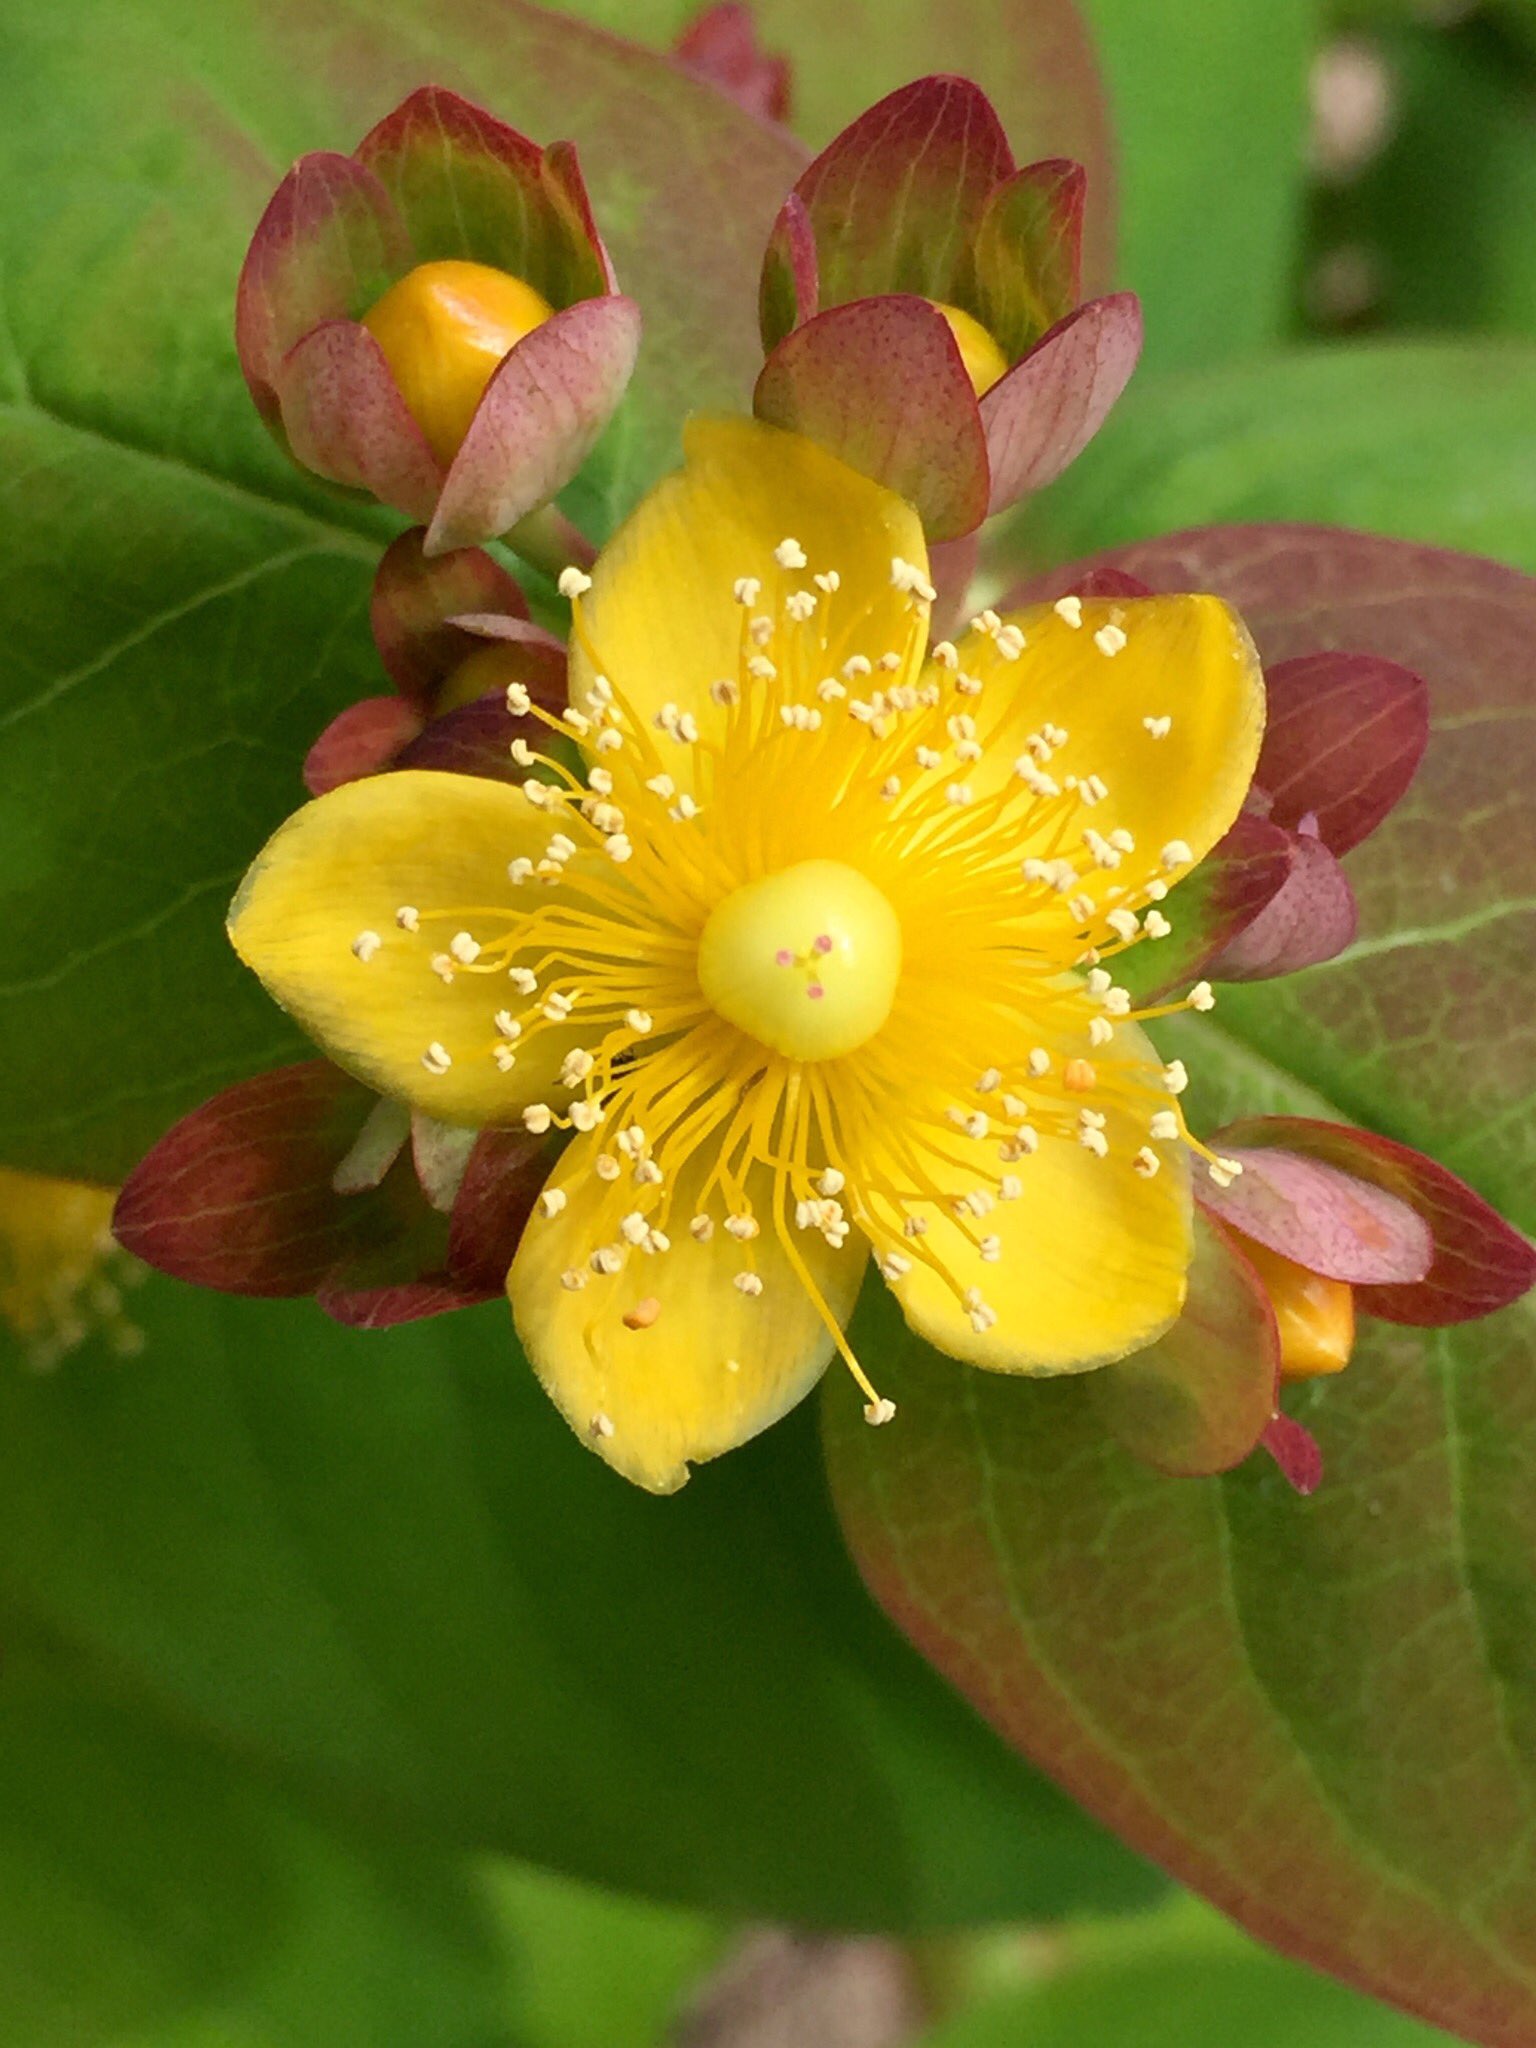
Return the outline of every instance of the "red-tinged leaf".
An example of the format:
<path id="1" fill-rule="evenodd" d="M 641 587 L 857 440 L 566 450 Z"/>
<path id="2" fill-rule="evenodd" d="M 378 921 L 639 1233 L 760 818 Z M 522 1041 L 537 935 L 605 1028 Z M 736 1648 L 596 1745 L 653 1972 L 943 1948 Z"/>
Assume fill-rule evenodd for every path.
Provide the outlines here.
<path id="1" fill-rule="evenodd" d="M 994 190 L 983 210 L 972 254 L 975 307 L 980 318 L 999 341 L 1010 363 L 1019 359 L 1078 305 L 1081 292 L 1081 260 L 1086 174 L 1080 165 L 1060 158 L 1027 165 Z"/>
<path id="2" fill-rule="evenodd" d="M 1398 665 L 1369 655 L 1325 652 L 1277 663 L 1266 672 L 1268 711 L 1263 748 L 1255 777 L 1269 801 L 1267 816 L 1294 829 L 1310 815 L 1318 836 L 1334 855 L 1342 855 L 1366 838 L 1404 796 L 1420 763 L 1429 739 L 1429 692 L 1424 680 Z"/>
<path id="3" fill-rule="evenodd" d="M 1385 1191 L 1412 1208 L 1428 1227 L 1434 1256 L 1423 1278 L 1411 1285 L 1363 1285 L 1356 1298 L 1362 1312 L 1402 1324 L 1436 1326 L 1477 1319 L 1518 1301 L 1536 1282 L 1536 1249 L 1467 1185 L 1435 1161 L 1406 1146 L 1365 1131 L 1310 1118 L 1269 1116 L 1228 1124 L 1219 1135 L 1215 1148 L 1279 1147 L 1325 1163 Z"/>
<path id="4" fill-rule="evenodd" d="M 120 1243 L 148 1265 L 192 1284 L 258 1297 L 308 1294 L 365 1239 L 369 1197 L 337 1195 L 331 1180 L 378 1101 L 373 1093 L 321 1060 L 275 1070 L 227 1089 L 177 1123 L 129 1174 L 119 1198 L 113 1226 Z"/>
<path id="5" fill-rule="evenodd" d="M 1281 1412 L 1273 1417 L 1261 1439 L 1262 1448 L 1271 1456 L 1282 1476 L 1295 1493 L 1305 1498 L 1315 1492 L 1321 1483 L 1323 1475 L 1322 1453 L 1315 1437 L 1302 1425 Z"/>
<path id="6" fill-rule="evenodd" d="M 355 157 L 375 174 L 390 195 L 410 235 L 416 260 L 461 259 L 482 262 L 521 277 L 559 309 L 608 289 L 603 262 L 573 210 L 563 178 L 552 189 L 541 147 L 474 103 L 435 84 L 417 89 L 361 141 Z"/>
<path id="7" fill-rule="evenodd" d="M 442 474 L 425 438 L 398 391 L 379 344 L 368 330 L 349 320 L 330 320 L 313 329 L 283 358 L 277 386 L 284 427 L 297 460 L 333 482 L 367 492 L 414 520 L 428 518 L 437 500 Z"/>
<path id="8" fill-rule="evenodd" d="M 920 78 L 881 100 L 848 126 L 800 177 L 795 188 L 805 206 L 815 238 L 822 308 L 881 293 L 902 293 L 953 303 L 969 273 L 969 253 L 984 206 L 995 187 L 1014 173 L 1015 161 L 998 117 L 980 87 L 956 76 Z"/>
<path id="9" fill-rule="evenodd" d="M 1358 928 L 1358 907 L 1346 874 L 1334 856 L 1320 840 L 1306 833 L 1292 834 L 1293 862 L 1289 876 L 1274 897 L 1207 963 L 1210 977 L 1226 981 L 1255 981 L 1288 974 L 1335 958 L 1353 942 Z"/>
<path id="10" fill-rule="evenodd" d="M 1197 1192 L 1205 1208 L 1247 1237 L 1320 1275 L 1356 1285 L 1416 1282 L 1428 1273 L 1434 1248 L 1429 1229 L 1414 1207 L 1383 1188 L 1324 1162 L 1277 1147 L 1234 1147 L 1224 1134 L 1218 1149 L 1238 1159 L 1245 1170 L 1226 1189 L 1201 1176 Z"/>
<path id="11" fill-rule="evenodd" d="M 1174 1481 L 1139 1466 L 1104 1431 L 1091 1380 L 1024 1383 L 962 1369 L 904 1340 L 898 1319 L 873 1300 L 854 1322 L 853 1341 L 898 1414 L 886 1430 L 869 1430 L 846 1390 L 829 1380 L 822 1409 L 832 1491 L 856 1560 L 881 1606 L 988 1719 L 1118 1833 L 1271 1944 L 1490 2048 L 1524 2048 L 1536 2035 L 1536 1869 L 1529 1555 L 1536 1540 L 1530 1310 L 1500 1326 L 1428 1339 L 1372 1325 L 1342 1380 L 1293 1396 L 1301 1429 L 1326 1419 L 1327 1486 L 1301 1502 L 1269 1461 L 1252 1460 L 1219 1479 Z M 1314 1483 L 1312 1452 L 1284 1422 L 1266 1436 L 1295 1482 Z"/>
<path id="12" fill-rule="evenodd" d="M 707 6 L 678 36 L 673 46 L 674 56 L 692 72 L 708 80 L 750 114 L 766 120 L 783 121 L 788 117 L 791 91 L 791 67 L 788 58 L 767 52 L 759 41 L 751 7 L 738 0 L 719 0 L 719 4 Z"/>
<path id="13" fill-rule="evenodd" d="M 382 771 L 421 729 L 422 717 L 403 697 L 388 695 L 360 700 L 337 715 L 314 742 L 304 760 L 302 772 L 305 788 L 316 797 L 347 782 Z"/>
<path id="14" fill-rule="evenodd" d="M 786 336 L 769 358 L 757 383 L 753 406 L 760 417 L 813 438 L 864 474 L 885 484 L 915 505 L 932 540 L 949 540 L 972 532 L 986 514 L 988 491 L 986 445 L 974 394 L 953 336 L 943 318 L 920 298 L 897 294 L 835 306 Z"/>
<path id="15" fill-rule="evenodd" d="M 465 1170 L 450 1221 L 449 1268 L 464 1285 L 500 1292 L 522 1233 L 547 1174 L 550 1161 L 545 1143 L 520 1131 L 490 1130 L 480 1133 Z"/>
<path id="16" fill-rule="evenodd" d="M 1536 1077 L 1532 1067 L 1531 964 L 1536 958 L 1536 839 L 1528 829 L 1526 792 L 1536 784 L 1536 723 L 1530 716 L 1530 647 L 1536 643 L 1536 580 L 1491 562 L 1406 542 L 1318 526 L 1249 526 L 1201 529 L 1115 550 L 1095 561 L 1135 575 L 1160 590 L 1213 590 L 1241 610 L 1268 665 L 1327 648 L 1373 653 L 1425 678 L 1430 690 L 1431 741 L 1409 792 L 1376 832 L 1349 855 L 1349 877 L 1360 906 L 1361 938 L 1334 962 L 1262 987 L 1227 989 L 1216 1019 L 1221 1036 L 1275 1067 L 1306 1076 L 1315 1094 L 1347 1106 L 1351 1117 L 1426 1151 L 1466 1176 L 1527 1230 L 1536 1230 Z M 1081 565 L 1050 578 L 1046 588 L 1075 588 Z"/>
<path id="17" fill-rule="evenodd" d="M 1166 1336 L 1125 1361 L 1086 1376 L 1097 1414 L 1107 1429 L 1137 1459 L 1173 1476 L 1194 1477 L 1228 1471 L 1252 1453 L 1273 1417 L 1279 1370 L 1279 1340 L 1272 1306 L 1253 1269 L 1218 1225 L 1197 1212 L 1195 1248 L 1185 1309 Z"/>
<path id="18" fill-rule="evenodd" d="M 443 681 L 474 651 L 474 638 L 452 622 L 460 614 L 501 614 L 524 621 L 529 617 L 526 601 L 518 582 L 488 554 L 477 548 L 460 549 L 430 559 L 424 553 L 425 528 L 413 527 L 397 537 L 383 555 L 374 579 L 370 605 L 370 626 L 383 666 L 400 692 L 425 716 L 434 710 Z"/>
<path id="19" fill-rule="evenodd" d="M 1242 813 L 1202 863 L 1171 891 L 1161 907 L 1172 929 L 1164 938 L 1141 940 L 1117 965 L 1121 982 L 1143 999 L 1185 986 L 1283 891 L 1296 860 L 1294 835 L 1250 813 Z M 1135 591 L 1088 592 L 1084 595 L 1138 595 Z"/>
<path id="20" fill-rule="evenodd" d="M 1139 303 L 1134 294 L 1123 293 L 1091 301 L 1060 322 L 980 400 L 992 473 L 989 512 L 996 512 L 1050 482 L 1064 471 L 1093 437 L 1127 384 L 1140 354 L 1143 330 Z"/>
<path id="21" fill-rule="evenodd" d="M 495 536 L 550 500 L 578 471 L 625 393 L 640 346 L 640 313 L 632 299 L 611 295 L 583 300 L 545 322 L 516 345 L 493 374 L 447 475 L 424 545 L 431 558 Z"/>
<path id="22" fill-rule="evenodd" d="M 236 295 L 236 341 L 242 369 L 254 400 L 271 427 L 281 426 L 277 386 L 283 357 L 308 331 L 327 320 L 359 317 L 410 264 L 410 244 L 386 193 L 372 173 L 347 156 L 319 151 L 301 158 L 284 178 L 262 216 L 242 267 Z"/>
<path id="23" fill-rule="evenodd" d="M 821 307 L 816 248 L 809 216 L 797 192 L 789 193 L 771 231 L 764 257 L 759 288 L 759 323 L 764 352 L 769 352 L 796 326 L 816 316 Z"/>

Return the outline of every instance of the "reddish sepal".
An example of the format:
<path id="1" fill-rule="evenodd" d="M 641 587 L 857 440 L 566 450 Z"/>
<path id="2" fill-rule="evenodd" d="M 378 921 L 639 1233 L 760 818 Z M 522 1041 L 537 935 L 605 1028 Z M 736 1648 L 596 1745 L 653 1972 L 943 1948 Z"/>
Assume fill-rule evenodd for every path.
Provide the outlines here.
<path id="1" fill-rule="evenodd" d="M 1434 1254 L 1426 1275 L 1417 1283 L 1361 1286 L 1356 1297 L 1360 1311 L 1393 1322 L 1423 1326 L 1452 1324 L 1485 1316 L 1521 1298 L 1536 1282 L 1536 1249 L 1457 1176 L 1416 1150 L 1368 1132 L 1320 1120 L 1278 1116 L 1246 1120 L 1227 1127 L 1212 1142 L 1217 1151 L 1274 1145 L 1322 1161 L 1388 1192 L 1415 1210 L 1430 1230 Z"/>
<path id="2" fill-rule="evenodd" d="M 865 475 L 883 483 L 915 506 L 931 539 L 950 540 L 974 531 L 987 511 L 989 481 L 986 443 L 968 375 L 948 324 L 923 298 L 892 293 L 839 305 L 795 329 L 772 351 L 757 383 L 753 406 L 760 418 L 811 437 Z"/>
<path id="3" fill-rule="evenodd" d="M 1142 345 L 1142 316 L 1135 294 L 1121 293 L 1088 302 L 1061 321 L 981 399 L 980 406 L 991 471 L 989 511 L 995 513 L 1059 476 L 1093 437 L 1124 389 L 1136 365 Z"/>
<path id="4" fill-rule="evenodd" d="M 306 754 L 302 772 L 306 790 L 318 797 L 349 781 L 377 773 L 394 764 L 396 756 L 421 729 L 421 717 L 403 698 L 392 695 L 363 699 L 342 711 L 322 732 Z"/>
<path id="5" fill-rule="evenodd" d="M 1265 672 L 1268 709 L 1265 736 L 1256 775 L 1273 820 L 1294 830 L 1310 817 L 1318 837 L 1335 856 L 1344 854 L 1372 833 L 1405 794 L 1420 763 L 1429 738 L 1428 687 L 1420 677 L 1394 663 L 1370 655 L 1324 652 L 1278 663 Z"/>

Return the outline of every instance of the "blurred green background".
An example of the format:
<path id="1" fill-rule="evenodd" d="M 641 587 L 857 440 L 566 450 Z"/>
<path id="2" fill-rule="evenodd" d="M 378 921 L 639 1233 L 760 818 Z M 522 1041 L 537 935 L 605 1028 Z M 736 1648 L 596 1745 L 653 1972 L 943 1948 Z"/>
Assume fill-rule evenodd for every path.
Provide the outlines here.
<path id="1" fill-rule="evenodd" d="M 1400 2048 L 1442 2037 L 1262 1952 L 1088 1828 L 978 1729 L 863 1602 L 818 1492 L 809 1423 L 699 1479 L 678 1504 L 635 1502 L 596 1472 L 546 1490 L 539 1460 L 566 1455 L 559 1425 L 500 1379 L 496 1310 L 448 1357 L 433 1334 L 401 1333 L 384 1364 L 309 1312 L 203 1308 L 152 1282 L 130 1307 L 152 1340 L 142 1363 L 91 1340 L 43 1380 L 13 1348 L 0 1375 L 0 2048 L 1181 2048 Z M 1086 0 L 1119 140 L 1120 276 L 1147 301 L 1148 357 L 1130 396 L 1087 458 L 1018 524 L 1014 544 L 1057 556 L 1206 519 L 1324 517 L 1536 564 L 1536 4 L 1416 0 Z M 988 85 L 988 36 L 1013 72 L 1030 64 L 1009 6 L 849 7 L 860 74 L 814 66 L 797 80 L 797 123 L 818 144 L 856 105 L 920 70 L 963 61 Z M 693 11 L 685 0 L 591 0 L 568 11 L 662 47 Z M 51 47 L 72 9 L 15 0 L 0 46 Z M 343 1414 L 374 1425 L 388 1492 L 354 1490 Z M 794 57 L 797 6 L 765 0 L 764 39 Z M 437 1602 L 441 1633 L 405 1641 L 401 1621 Z M 844 1872 L 860 1932 L 833 1934 Z M 370 1577 L 393 1532 L 399 1584 Z M 307 1673 L 296 1699 L 281 1681 L 285 1660 Z M 1398 422 L 1432 423 L 1399 450 Z"/>

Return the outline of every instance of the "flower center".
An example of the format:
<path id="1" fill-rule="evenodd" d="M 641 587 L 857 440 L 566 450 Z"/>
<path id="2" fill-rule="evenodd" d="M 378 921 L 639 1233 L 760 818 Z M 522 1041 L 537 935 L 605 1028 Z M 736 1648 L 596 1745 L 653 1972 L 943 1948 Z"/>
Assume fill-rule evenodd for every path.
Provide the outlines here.
<path id="1" fill-rule="evenodd" d="M 361 320 L 379 344 L 404 401 L 440 462 L 448 464 L 456 455 L 491 376 L 516 344 L 551 317 L 553 309 L 531 285 L 491 266 L 457 259 L 422 263 L 390 287 Z"/>
<path id="2" fill-rule="evenodd" d="M 698 957 L 698 978 L 705 997 L 722 1017 L 780 1055 L 803 1062 L 833 1059 L 856 1050 L 878 1032 L 890 1014 L 903 961 L 900 924 L 887 898 L 859 870 L 838 860 L 807 860 L 735 890 L 716 907 L 704 927 Z"/>

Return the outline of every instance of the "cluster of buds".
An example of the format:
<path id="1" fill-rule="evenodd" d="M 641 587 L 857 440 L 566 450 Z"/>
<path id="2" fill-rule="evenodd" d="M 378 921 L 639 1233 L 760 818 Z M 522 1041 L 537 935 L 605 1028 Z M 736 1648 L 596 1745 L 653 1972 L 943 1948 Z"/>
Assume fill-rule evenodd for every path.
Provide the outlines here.
<path id="1" fill-rule="evenodd" d="M 237 345 L 247 384 L 264 420 L 302 465 L 332 482 L 362 490 L 425 526 L 430 555 L 497 537 L 549 502 L 578 471 L 624 394 L 639 349 L 640 317 L 635 302 L 619 294 L 570 143 L 540 147 L 458 95 L 430 86 L 414 93 L 372 130 L 350 156 L 325 151 L 303 157 L 285 178 L 263 216 L 242 270 L 237 297 Z"/>

